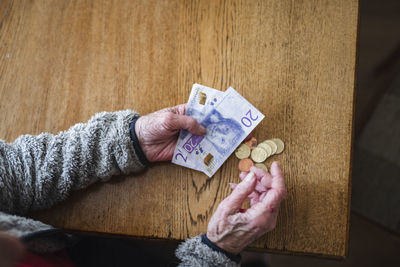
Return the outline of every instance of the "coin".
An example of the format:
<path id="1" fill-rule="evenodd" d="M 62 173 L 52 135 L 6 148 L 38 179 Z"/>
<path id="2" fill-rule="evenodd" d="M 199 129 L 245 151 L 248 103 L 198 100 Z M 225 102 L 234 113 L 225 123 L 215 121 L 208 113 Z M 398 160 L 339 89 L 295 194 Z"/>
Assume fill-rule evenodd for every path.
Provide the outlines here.
<path id="1" fill-rule="evenodd" d="M 254 137 L 251 138 L 251 139 L 245 142 L 245 144 L 249 146 L 252 150 L 253 149 L 257 146 L 257 139 Z"/>
<path id="2" fill-rule="evenodd" d="M 277 149 L 277 145 L 271 140 L 266 140 L 261 143 L 265 143 L 267 144 L 271 147 L 272 151 L 271 155 L 274 155 L 276 153 Z"/>
<path id="3" fill-rule="evenodd" d="M 277 149 L 276 154 L 279 154 L 283 152 L 284 148 L 284 143 L 281 139 L 277 138 L 272 139 L 272 141 L 277 145 Z"/>
<path id="4" fill-rule="evenodd" d="M 265 150 L 266 150 L 267 154 L 267 157 L 271 156 L 272 152 L 272 148 L 266 143 L 261 143 L 256 147 L 259 147 Z"/>
<path id="5" fill-rule="evenodd" d="M 267 151 L 260 147 L 256 147 L 256 148 L 252 150 L 251 154 L 251 158 L 253 161 L 258 163 L 263 162 L 266 160 L 267 156 Z"/>
<path id="6" fill-rule="evenodd" d="M 251 159 L 247 158 L 243 159 L 242 158 L 239 162 L 238 166 L 239 170 L 245 172 L 249 172 L 251 167 L 254 165 L 253 161 Z"/>
<path id="7" fill-rule="evenodd" d="M 268 171 L 267 166 L 265 164 L 261 163 L 256 163 L 254 166 L 258 168 L 262 169 L 266 171 Z"/>
<path id="8" fill-rule="evenodd" d="M 251 152 L 251 150 L 249 146 L 245 144 L 241 144 L 237 149 L 235 152 L 236 157 L 240 159 L 248 158 L 250 156 Z"/>

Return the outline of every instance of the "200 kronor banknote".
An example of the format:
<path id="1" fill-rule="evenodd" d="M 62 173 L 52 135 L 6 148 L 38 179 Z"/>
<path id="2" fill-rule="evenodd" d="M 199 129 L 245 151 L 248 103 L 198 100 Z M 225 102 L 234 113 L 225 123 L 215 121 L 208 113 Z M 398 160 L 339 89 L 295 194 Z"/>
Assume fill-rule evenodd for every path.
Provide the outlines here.
<path id="1" fill-rule="evenodd" d="M 224 92 L 208 87 L 198 84 L 194 84 L 191 91 L 187 105 L 185 115 L 190 116 L 194 118 L 199 122 L 201 122 L 205 116 L 206 113 L 211 110 L 216 103 L 221 99 L 224 94 Z M 191 134 L 185 130 L 181 130 L 179 134 L 178 141 L 177 145 L 175 149 L 172 162 L 176 164 L 203 172 L 202 166 L 198 165 L 196 161 L 197 159 L 191 156 L 190 154 L 183 158 L 183 155 L 179 148 L 182 141 Z M 205 101 L 203 104 L 201 97 L 205 97 Z M 178 159 L 182 156 L 181 160 Z"/>
<path id="2" fill-rule="evenodd" d="M 207 129 L 207 134 L 204 136 L 193 135 L 185 131 L 180 134 L 177 145 L 174 152 L 173 163 L 201 171 L 202 171 L 211 178 L 235 149 L 244 139 L 261 121 L 265 116 L 260 112 L 231 87 L 224 93 L 214 89 L 200 86 L 195 84 L 192 89 L 191 98 L 190 96 L 186 115 L 192 116 Z M 201 90 L 208 91 L 207 101 L 202 106 L 197 104 Z"/>

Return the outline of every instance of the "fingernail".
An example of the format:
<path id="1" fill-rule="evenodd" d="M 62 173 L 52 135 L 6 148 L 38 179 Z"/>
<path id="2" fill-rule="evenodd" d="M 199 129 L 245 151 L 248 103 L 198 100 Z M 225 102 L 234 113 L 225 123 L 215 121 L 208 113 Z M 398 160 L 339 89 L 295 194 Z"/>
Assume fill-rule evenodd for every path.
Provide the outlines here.
<path id="1" fill-rule="evenodd" d="M 253 180 L 255 176 L 254 173 L 250 172 L 245 178 L 244 180 L 245 182 L 249 182 Z"/>

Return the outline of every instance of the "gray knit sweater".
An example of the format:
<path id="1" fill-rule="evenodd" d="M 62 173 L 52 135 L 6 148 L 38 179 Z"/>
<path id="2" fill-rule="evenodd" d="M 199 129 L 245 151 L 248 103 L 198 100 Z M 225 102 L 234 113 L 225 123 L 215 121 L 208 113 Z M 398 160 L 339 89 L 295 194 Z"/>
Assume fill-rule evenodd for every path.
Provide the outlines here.
<path id="1" fill-rule="evenodd" d="M 115 112 L 105 112 L 97 114 L 86 123 L 79 123 L 67 130 L 54 135 L 45 132 L 37 136 L 23 135 L 12 143 L 6 143 L 0 139 L 0 230 L 5 231 L 24 240 L 29 249 L 38 252 L 46 252 L 58 250 L 65 246 L 65 240 L 50 233 L 58 231 L 51 226 L 22 216 L 31 211 L 48 208 L 61 201 L 66 199 L 72 190 L 82 189 L 98 181 L 107 181 L 114 175 L 126 174 L 138 172 L 145 167 L 139 159 L 130 136 L 129 125 L 133 118 L 139 115 L 133 111 L 128 110 Z M 181 266 L 236 266 L 237 264 L 229 259 L 225 254 L 213 250 L 202 242 L 199 236 L 187 240 L 179 246 L 176 252 L 177 257 L 182 261 Z M 46 232 L 50 234 L 39 235 Z"/>

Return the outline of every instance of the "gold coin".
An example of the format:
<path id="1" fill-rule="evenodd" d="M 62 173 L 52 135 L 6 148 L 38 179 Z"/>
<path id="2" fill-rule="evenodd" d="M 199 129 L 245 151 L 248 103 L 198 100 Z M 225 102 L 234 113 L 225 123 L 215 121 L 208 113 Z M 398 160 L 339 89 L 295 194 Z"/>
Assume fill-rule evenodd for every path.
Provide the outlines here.
<path id="1" fill-rule="evenodd" d="M 267 154 L 267 158 L 268 157 L 272 154 L 272 148 L 266 143 L 261 143 L 256 147 L 259 147 L 265 150 L 266 150 Z"/>
<path id="2" fill-rule="evenodd" d="M 279 154 L 283 152 L 284 148 L 284 143 L 281 139 L 277 138 L 272 139 L 272 141 L 277 145 L 277 149 L 276 154 Z"/>
<path id="3" fill-rule="evenodd" d="M 238 159 L 242 159 L 247 158 L 250 156 L 251 152 L 251 150 L 249 146 L 245 144 L 241 144 L 237 149 L 235 152 L 235 154 Z"/>
<path id="4" fill-rule="evenodd" d="M 266 140 L 261 143 L 265 143 L 267 144 L 271 147 L 272 151 L 271 155 L 274 155 L 276 153 L 277 149 L 277 145 L 271 140 Z"/>
<path id="5" fill-rule="evenodd" d="M 268 171 L 267 166 L 265 164 L 261 163 L 256 163 L 254 166 L 258 168 L 262 169 L 266 171 Z"/>
<path id="6" fill-rule="evenodd" d="M 251 154 L 251 158 L 253 161 L 258 163 L 263 162 L 266 160 L 267 156 L 267 151 L 260 147 L 256 147 L 256 148 L 252 150 Z"/>

